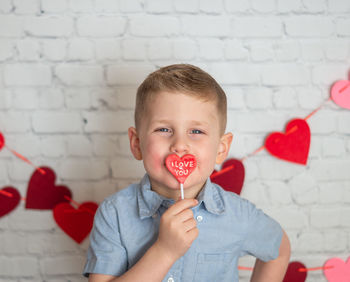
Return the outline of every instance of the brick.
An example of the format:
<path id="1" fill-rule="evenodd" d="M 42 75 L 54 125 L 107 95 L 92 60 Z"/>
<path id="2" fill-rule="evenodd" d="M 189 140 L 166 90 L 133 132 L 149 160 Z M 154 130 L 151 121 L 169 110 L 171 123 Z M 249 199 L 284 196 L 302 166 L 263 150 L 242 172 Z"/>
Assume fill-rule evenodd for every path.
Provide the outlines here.
<path id="1" fill-rule="evenodd" d="M 121 50 L 120 41 L 115 39 L 97 39 L 99 40 L 95 40 L 95 42 L 96 56 L 97 60 L 107 60 L 105 61 L 115 60 L 119 59 L 121 56 Z"/>
<path id="2" fill-rule="evenodd" d="M 326 11 L 328 7 L 327 8 L 328 4 L 327 2 L 326 4 L 326 0 L 320 0 L 322 1 L 316 0 L 303 0 L 303 3 L 305 8 L 308 12 L 309 13 L 321 13 Z"/>
<path id="3" fill-rule="evenodd" d="M 345 114 L 338 115 L 338 131 L 341 133 L 349 134 L 350 132 L 350 117 L 344 113 Z"/>
<path id="4" fill-rule="evenodd" d="M 7 113 L 1 113 L 0 111 L 0 127 L 2 132 L 5 133 L 18 133 L 22 132 L 23 133 L 29 131 L 31 127 L 30 124 L 30 117 L 27 113 L 11 111 Z"/>
<path id="5" fill-rule="evenodd" d="M 58 168 L 58 173 L 61 179 L 68 180 L 99 180 L 104 178 L 108 176 L 108 172 L 109 170 L 106 162 L 102 161 L 95 160 L 92 162 L 87 159 L 81 159 L 77 160 L 73 159 L 66 159 L 61 162 Z"/>
<path id="6" fill-rule="evenodd" d="M 28 232 L 43 231 L 50 231 L 57 226 L 55 222 L 52 218 L 52 211 L 47 211 L 28 209 L 16 209 L 16 216 L 12 218 L 9 224 L 10 229 L 13 230 L 24 231 Z M 26 163 L 26 167 L 30 167 L 27 165 Z M 33 171 L 32 167 L 31 169 L 32 173 Z M 22 172 L 26 172 L 23 169 Z M 17 162 L 16 166 L 19 163 Z"/>
<path id="7" fill-rule="evenodd" d="M 124 40 L 123 40 L 121 45 L 122 45 L 123 58 L 126 60 L 139 60 L 143 61 L 146 56 L 146 52 L 147 44 L 145 40 L 141 39 L 126 39 Z"/>
<path id="8" fill-rule="evenodd" d="M 292 165 L 292 164 L 286 161 L 280 160 L 271 156 L 268 157 L 270 158 L 264 159 L 266 158 L 262 159 L 258 165 L 261 179 L 272 180 L 286 181 L 299 174 L 305 169 L 303 166 L 295 164 Z"/>
<path id="9" fill-rule="evenodd" d="M 273 65 L 268 65 L 261 68 L 262 84 L 268 86 L 272 86 L 295 85 L 304 85 L 310 82 L 309 76 L 310 76 L 308 68 L 303 66 L 297 66 L 293 64 L 275 64 Z"/>
<path id="10" fill-rule="evenodd" d="M 341 217 L 342 209 L 337 207 L 338 208 L 324 207 L 316 207 L 311 209 L 310 214 L 310 225 L 316 228 L 331 228 L 340 227 L 341 225 Z"/>
<path id="11" fill-rule="evenodd" d="M 302 58 L 305 60 L 310 61 L 321 61 L 325 57 L 324 54 L 323 45 L 321 41 L 319 40 L 314 41 L 312 40 L 306 40 L 301 43 L 302 54 Z"/>
<path id="12" fill-rule="evenodd" d="M 297 246 L 296 244 L 295 250 L 301 253 L 310 253 L 320 251 L 320 245 L 321 247 L 324 243 L 324 235 L 319 232 L 304 232 L 306 233 L 302 233 L 298 239 Z"/>
<path id="13" fill-rule="evenodd" d="M 286 87 L 282 87 L 277 89 L 276 90 L 273 94 L 273 103 L 277 109 L 293 109 L 297 107 L 296 91 L 292 88 Z"/>
<path id="14" fill-rule="evenodd" d="M 38 271 L 38 267 L 37 265 L 38 263 L 36 258 L 30 257 L 0 257 L 0 273 L 4 276 L 14 277 L 18 277 L 19 272 L 22 276 L 26 276 L 30 277 L 36 275 Z"/>
<path id="15" fill-rule="evenodd" d="M 237 64 L 225 63 L 213 63 L 212 68 L 211 66 L 210 74 L 221 84 L 247 85 L 251 85 L 258 84 L 260 81 L 258 70 L 254 65 Z"/>
<path id="16" fill-rule="evenodd" d="M 308 217 L 303 210 L 299 209 L 301 208 L 291 206 L 287 209 L 280 209 L 272 210 L 274 209 L 266 210 L 266 212 L 276 220 L 282 224 L 283 228 L 287 229 L 288 230 L 294 230 L 292 229 L 303 230 L 307 225 L 308 227 Z"/>
<path id="17" fill-rule="evenodd" d="M 92 12 L 94 8 L 94 1 L 92 0 L 75 0 L 73 1 L 69 1 L 69 7 L 72 11 L 80 13 L 81 12 Z"/>
<path id="18" fill-rule="evenodd" d="M 0 36 L 5 37 L 21 37 L 23 33 L 23 19 L 20 17 L 9 15 L 0 15 Z"/>
<path id="19" fill-rule="evenodd" d="M 67 256 L 69 255 L 65 255 L 63 256 L 56 256 L 53 258 L 43 258 L 40 262 L 40 268 L 42 272 L 46 275 L 61 275 L 74 274 L 81 275 L 81 268 L 82 270 L 85 262 L 85 256 L 73 255 Z"/>
<path id="20" fill-rule="evenodd" d="M 275 54 L 277 57 L 278 61 L 296 61 L 300 58 L 301 54 L 299 45 L 297 42 L 293 41 L 283 41 L 274 44 Z"/>
<path id="21" fill-rule="evenodd" d="M 148 51 L 148 58 L 151 60 L 164 60 L 171 59 L 172 57 L 172 44 L 169 40 L 165 39 L 156 39 L 149 42 Z"/>
<path id="22" fill-rule="evenodd" d="M 133 124 L 133 111 L 128 111 L 108 112 L 104 112 L 87 112 L 83 115 L 86 122 L 84 129 L 85 132 L 94 133 L 98 132 L 105 133 L 123 133 L 127 132 L 128 128 Z"/>
<path id="23" fill-rule="evenodd" d="M 15 89 L 13 93 L 13 108 L 18 109 L 31 109 L 33 110 L 38 108 L 39 101 L 39 97 L 38 93 L 35 89 L 29 88 L 21 88 L 19 89 Z"/>
<path id="24" fill-rule="evenodd" d="M 336 31 L 338 35 L 343 36 L 350 36 L 350 28 L 349 30 L 350 24 L 350 20 L 348 19 L 340 19 L 336 21 Z"/>
<path id="25" fill-rule="evenodd" d="M 119 89 L 119 90 L 117 94 L 117 102 L 120 108 L 134 110 L 135 105 L 136 101 L 136 94 L 137 88 L 135 87 L 122 86 L 117 88 Z"/>
<path id="26" fill-rule="evenodd" d="M 249 10 L 250 6 L 249 7 L 249 2 L 244 0 L 230 1 L 232 0 L 224 0 L 224 4 L 227 11 L 231 13 L 245 12 Z"/>
<path id="27" fill-rule="evenodd" d="M 224 56 L 224 42 L 218 39 L 200 39 L 198 40 L 199 48 L 199 55 L 202 59 L 207 60 L 219 60 L 223 58 Z"/>
<path id="28" fill-rule="evenodd" d="M 0 89 L 0 109 L 9 109 L 11 107 L 12 103 L 12 98 L 13 100 L 12 93 L 12 92 L 8 90 Z"/>
<path id="29" fill-rule="evenodd" d="M 68 0 L 62 0 L 58 1 L 54 0 L 41 0 L 41 10 L 46 13 L 60 13 L 66 11 L 68 7 Z"/>
<path id="30" fill-rule="evenodd" d="M 102 67 L 99 66 L 89 65 L 65 64 L 57 66 L 55 70 L 56 75 L 65 85 L 74 86 L 96 86 L 104 84 L 103 71 Z"/>
<path id="31" fill-rule="evenodd" d="M 65 156 L 66 154 L 66 145 L 65 141 L 62 137 L 54 136 L 46 136 L 48 137 L 43 137 L 40 142 L 41 153 L 44 157 L 53 158 L 61 158 Z"/>
<path id="32" fill-rule="evenodd" d="M 43 89 L 40 94 L 39 99 L 39 107 L 42 109 L 59 109 L 63 107 L 64 103 L 64 97 L 63 92 L 61 89 L 55 88 L 51 88 L 49 89 Z"/>
<path id="33" fill-rule="evenodd" d="M 273 50 L 271 43 L 265 42 L 257 42 L 255 41 L 251 43 L 249 47 L 250 48 L 251 58 L 253 62 L 260 62 L 269 61 L 273 60 L 275 56 Z"/>
<path id="34" fill-rule="evenodd" d="M 328 5 L 329 7 L 329 11 L 335 13 L 346 13 L 350 12 L 350 2 L 341 0 L 331 0 L 333 1 L 329 1 Z"/>
<path id="35" fill-rule="evenodd" d="M 118 159 L 113 159 L 111 163 L 112 172 L 112 176 L 115 178 L 121 179 L 125 178 L 134 179 L 139 179 L 143 176 L 145 172 L 142 161 L 133 160 L 128 158 L 116 158 Z"/>
<path id="36" fill-rule="evenodd" d="M 77 29 L 78 35 L 82 36 L 93 37 L 113 37 L 122 35 L 124 33 L 126 26 L 126 19 L 122 17 L 109 17 L 107 16 L 103 17 L 85 16 L 81 16 L 77 21 Z"/>
<path id="37" fill-rule="evenodd" d="M 14 55 L 14 46 L 13 41 L 4 39 L 1 39 L 0 42 L 0 61 L 5 61 L 12 58 Z"/>
<path id="38" fill-rule="evenodd" d="M 116 139 L 116 138 L 109 136 L 93 136 L 91 141 L 93 147 L 93 151 L 96 156 L 108 157 L 113 156 L 115 155 L 118 148 L 119 143 Z"/>
<path id="39" fill-rule="evenodd" d="M 251 5 L 252 5 L 253 10 L 262 13 L 267 13 L 275 11 L 276 7 L 275 5 L 275 1 L 271 0 L 262 0 L 264 1 L 258 0 L 253 0 Z"/>
<path id="40" fill-rule="evenodd" d="M 236 116 L 237 124 L 237 130 L 244 133 L 254 133 L 256 134 L 260 132 L 266 134 L 266 132 L 279 130 L 283 130 L 285 119 L 284 115 L 278 114 L 272 115 L 272 114 L 268 116 L 264 113 L 259 112 L 251 113 L 243 112 Z"/>
<path id="41" fill-rule="evenodd" d="M 173 1 L 169 0 L 146 0 L 145 5 L 145 10 L 150 13 L 158 14 L 167 13 L 171 12 L 172 10 Z"/>
<path id="42" fill-rule="evenodd" d="M 337 127 L 337 123 L 336 116 L 334 113 L 324 112 L 323 113 L 318 115 L 314 115 L 308 122 L 312 133 L 315 134 L 328 134 L 336 132 Z"/>
<path id="43" fill-rule="evenodd" d="M 123 12 L 131 12 L 129 13 L 139 12 L 143 11 L 143 1 L 139 0 L 120 0 L 120 10 Z"/>
<path id="44" fill-rule="evenodd" d="M 43 57 L 48 60 L 53 61 L 60 61 L 65 59 L 67 54 L 67 44 L 66 40 L 58 39 L 48 39 L 43 41 L 42 48 Z"/>
<path id="45" fill-rule="evenodd" d="M 246 104 L 249 109 L 266 109 L 271 108 L 272 104 L 272 90 L 268 88 L 264 88 L 260 87 L 258 88 L 251 88 L 246 90 L 245 92 L 245 96 Z"/>
<path id="46" fill-rule="evenodd" d="M 139 85 L 146 77 L 150 73 L 155 70 L 151 65 L 133 64 L 129 64 L 127 65 L 119 64 L 117 65 L 112 65 L 107 67 L 107 83 L 110 85 Z"/>
<path id="47" fill-rule="evenodd" d="M 200 0 L 199 7 L 201 12 L 212 14 L 218 14 L 222 13 L 223 9 L 223 2 L 222 0 L 213 2 L 214 1 L 208 0 Z"/>
<path id="48" fill-rule="evenodd" d="M 310 161 L 310 173 L 316 180 L 325 181 L 330 180 L 328 179 L 346 180 L 350 180 L 350 174 L 348 173 L 350 168 L 350 161 L 348 160 L 336 159 L 338 160 L 326 160 L 328 161 L 320 160 L 316 160 Z"/>
<path id="49" fill-rule="evenodd" d="M 52 78 L 50 67 L 46 65 L 33 64 L 15 64 L 11 65 L 7 65 L 4 70 L 4 81 L 6 85 L 11 86 L 47 86 L 51 84 Z"/>
<path id="50" fill-rule="evenodd" d="M 313 178 L 313 177 L 306 173 L 302 173 L 292 178 L 289 183 L 289 186 L 293 200 L 295 203 L 301 206 L 306 205 L 314 204 L 319 202 L 319 195 L 317 183 Z"/>
<path id="51" fill-rule="evenodd" d="M 1 238 L 2 243 L 3 247 L 2 254 L 9 255 L 18 255 L 22 254 L 24 255 L 26 254 L 26 250 L 27 248 L 25 242 L 26 244 L 25 236 L 18 234 L 14 232 L 7 232 L 5 231 L 0 238 Z"/>
<path id="52" fill-rule="evenodd" d="M 64 132 L 68 133 L 72 133 L 81 131 L 82 121 L 80 116 L 78 113 L 58 112 L 35 112 L 32 117 L 32 123 L 34 131 L 38 133 L 64 133 Z"/>
<path id="53" fill-rule="evenodd" d="M 12 8 L 13 8 L 12 3 L 12 1 L 10 0 L 4 0 L 0 2 L 0 12 L 7 13 L 11 12 Z"/>
<path id="54" fill-rule="evenodd" d="M 73 28 L 74 30 L 73 23 L 74 25 L 73 19 L 65 17 L 41 16 L 43 17 L 28 18 L 25 23 L 25 31 L 34 36 L 45 37 L 57 37 L 70 36 L 73 32 Z"/>
<path id="55" fill-rule="evenodd" d="M 343 140 L 339 138 L 333 137 L 325 137 L 323 141 L 324 141 L 322 145 L 323 156 L 326 157 L 341 157 L 345 155 L 345 144 Z"/>
<path id="56" fill-rule="evenodd" d="M 17 42 L 17 49 L 19 54 L 19 59 L 23 61 L 35 61 L 39 60 L 40 56 L 40 47 L 39 43 L 35 40 L 26 39 Z"/>
<path id="57" fill-rule="evenodd" d="M 246 108 L 245 107 L 244 94 L 242 89 L 241 88 L 233 87 L 224 87 L 224 90 L 226 94 L 227 98 L 227 105 L 228 109 L 233 109 L 233 110 Z"/>
<path id="58" fill-rule="evenodd" d="M 325 85 L 328 87 L 338 80 L 344 79 L 348 71 L 348 66 L 343 64 L 339 65 L 325 64 L 327 65 L 321 65 L 315 66 L 312 70 L 312 82 L 315 84 L 321 85 Z"/>
<path id="59" fill-rule="evenodd" d="M 350 193 L 347 193 L 347 182 L 335 181 L 331 181 L 333 182 L 329 182 L 321 183 L 319 185 L 319 191 L 320 197 L 319 202 L 322 204 L 335 204 L 348 203 L 350 200 Z"/>
<path id="60" fill-rule="evenodd" d="M 341 61 L 346 61 L 346 60 L 349 56 L 350 52 L 349 51 L 350 48 L 349 43 L 347 40 L 337 40 L 336 42 L 334 41 L 329 41 L 325 46 L 325 51 L 326 57 L 328 60 Z"/>
<path id="61" fill-rule="evenodd" d="M 119 10 L 119 1 L 109 0 L 95 0 L 95 11 L 99 12 L 110 13 L 118 12 Z"/>
<path id="62" fill-rule="evenodd" d="M 253 181 L 248 184 L 250 185 L 245 185 L 245 188 L 243 192 L 242 190 L 242 197 L 249 200 L 250 201 L 255 204 L 258 204 L 264 206 L 268 206 L 270 203 L 269 197 L 268 197 L 266 192 L 265 187 L 262 182 L 258 180 L 259 181 Z"/>
<path id="63" fill-rule="evenodd" d="M 148 15 L 146 16 L 136 16 L 130 18 L 130 34 L 136 36 L 148 37 L 152 37 L 171 36 L 178 35 L 180 31 L 180 24 L 178 19 L 174 17 L 166 16 L 152 16 Z"/>
<path id="64" fill-rule="evenodd" d="M 75 155 L 76 157 L 83 156 L 92 156 L 92 145 L 90 139 L 85 136 L 79 135 L 75 135 L 77 136 L 69 136 L 67 140 L 67 154 L 74 157 Z"/>
<path id="65" fill-rule="evenodd" d="M 266 185 L 266 189 L 269 196 L 271 202 L 275 204 L 286 205 L 292 204 L 293 202 L 290 189 L 286 183 L 279 181 L 268 181 L 263 183 L 267 184 Z"/>
<path id="66" fill-rule="evenodd" d="M 175 11 L 185 13 L 197 13 L 199 10 L 199 0 L 179 0 L 174 2 Z"/>
<path id="67" fill-rule="evenodd" d="M 203 36 L 214 37 L 218 37 L 227 36 L 231 33 L 230 18 L 223 16 L 202 16 L 200 15 L 195 17 L 191 16 L 184 16 L 182 19 L 182 29 L 184 34 L 191 36 L 201 37 Z"/>
<path id="68" fill-rule="evenodd" d="M 94 46 L 92 42 L 90 40 L 78 38 L 77 38 L 70 40 L 68 44 L 68 59 L 70 60 L 77 61 L 81 61 L 90 60 L 94 58 Z"/>
<path id="69" fill-rule="evenodd" d="M 280 19 L 272 17 L 266 17 L 262 18 L 258 17 L 245 17 L 243 18 L 235 18 L 233 21 L 233 30 L 232 32 L 233 36 L 246 38 L 247 37 L 262 38 L 260 37 L 269 38 L 281 37 L 283 32 L 282 31 L 282 22 Z"/>
<path id="70" fill-rule="evenodd" d="M 231 60 L 246 60 L 248 57 L 249 53 L 248 48 L 247 48 L 243 45 L 241 41 L 237 40 L 227 40 L 225 43 L 225 58 Z"/>
<path id="71" fill-rule="evenodd" d="M 324 241 L 322 245 L 324 250 L 326 251 L 333 252 L 341 252 L 346 249 L 347 241 L 347 233 L 342 231 L 335 230 L 332 232 L 328 232 L 324 233 Z"/>
<path id="72" fill-rule="evenodd" d="M 130 149 L 130 144 L 129 139 L 127 134 L 122 134 L 118 139 L 118 149 L 117 151 L 118 155 L 125 157 L 130 157 L 128 158 L 133 159 L 133 156 Z"/>
<path id="73" fill-rule="evenodd" d="M 297 95 L 297 100 L 302 109 L 304 109 L 313 110 L 317 108 L 323 103 L 325 99 L 322 96 L 322 95 L 321 91 L 317 88 L 307 87 L 301 87 L 296 89 Z"/>
<path id="74" fill-rule="evenodd" d="M 286 33 L 291 36 L 306 37 L 327 37 L 333 34 L 334 30 L 333 22 L 330 18 L 311 16 L 295 16 L 297 17 L 292 17 L 286 20 L 285 19 Z"/>
<path id="75" fill-rule="evenodd" d="M 14 13 L 17 14 L 35 14 L 39 12 L 39 8 L 40 4 L 39 0 L 29 0 L 23 1 L 19 0 L 15 0 L 13 1 L 14 9 Z"/>
<path id="76" fill-rule="evenodd" d="M 300 12 L 302 9 L 302 5 L 303 5 L 301 0 L 290 1 L 288 0 L 278 0 L 277 3 L 277 7 L 278 11 L 283 13 L 296 12 Z"/>
<path id="77" fill-rule="evenodd" d="M 89 91 L 85 89 L 77 88 L 75 89 L 71 89 L 67 90 L 65 96 L 65 100 L 67 108 L 74 109 L 89 109 L 91 106 L 91 99 Z"/>
<path id="78" fill-rule="evenodd" d="M 174 58 L 180 60 L 189 60 L 194 59 L 196 55 L 198 52 L 198 48 L 195 41 L 191 39 L 188 39 L 185 38 L 181 39 L 174 39 L 173 42 L 173 48 Z"/>
<path id="79" fill-rule="evenodd" d="M 118 99 L 118 95 L 117 91 L 118 90 L 105 88 L 106 89 L 102 89 L 94 90 L 91 93 L 91 106 L 95 109 L 112 109 L 119 110 L 120 108 L 119 102 Z M 77 99 L 77 103 L 79 103 L 79 99 Z"/>

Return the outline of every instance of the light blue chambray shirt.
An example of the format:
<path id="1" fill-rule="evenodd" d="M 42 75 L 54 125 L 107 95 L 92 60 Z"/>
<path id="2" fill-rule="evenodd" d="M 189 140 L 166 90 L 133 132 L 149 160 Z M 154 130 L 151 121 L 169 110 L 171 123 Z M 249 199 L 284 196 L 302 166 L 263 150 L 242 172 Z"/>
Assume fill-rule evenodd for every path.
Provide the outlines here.
<path id="1" fill-rule="evenodd" d="M 184 256 L 177 260 L 162 281 L 174 282 L 181 281 L 215 282 L 238 281 L 238 258 L 244 255 L 249 254 L 265 261 L 277 258 L 282 235 L 282 230 L 279 224 L 248 201 L 231 192 L 226 191 L 208 179 L 204 187 L 197 198 L 199 202 L 197 206 L 192 208 L 199 232 L 198 236 Z M 86 277 L 90 273 L 99 273 L 120 276 L 133 266 L 156 240 L 158 236 L 160 217 L 174 201 L 163 197 L 151 190 L 149 178 L 147 173 L 139 184 L 133 184 L 128 187 L 105 199 L 95 215 L 94 226 L 90 236 L 90 244 L 87 255 L 87 261 L 83 273 Z"/>

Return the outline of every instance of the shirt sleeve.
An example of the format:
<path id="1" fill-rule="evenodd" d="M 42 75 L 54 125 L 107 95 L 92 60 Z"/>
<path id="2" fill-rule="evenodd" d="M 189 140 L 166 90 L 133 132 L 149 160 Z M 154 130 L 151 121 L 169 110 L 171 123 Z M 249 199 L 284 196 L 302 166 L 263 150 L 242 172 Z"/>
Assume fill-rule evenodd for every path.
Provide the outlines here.
<path id="1" fill-rule="evenodd" d="M 88 277 L 90 273 L 95 273 L 119 276 L 125 272 L 127 268 L 127 258 L 126 251 L 121 241 L 120 236 L 117 211 L 114 205 L 106 199 L 99 207 L 95 215 L 93 228 L 90 235 L 90 245 L 87 252 L 87 260 L 83 272 L 84 276 Z"/>
<path id="2" fill-rule="evenodd" d="M 256 208 L 255 205 L 247 201 L 248 223 L 246 231 L 245 238 L 242 248 L 243 255 L 249 254 L 254 256 L 259 259 L 266 262 L 277 258 L 279 254 L 279 249 L 283 233 L 282 229 L 278 222 L 277 222 L 259 209 Z"/>

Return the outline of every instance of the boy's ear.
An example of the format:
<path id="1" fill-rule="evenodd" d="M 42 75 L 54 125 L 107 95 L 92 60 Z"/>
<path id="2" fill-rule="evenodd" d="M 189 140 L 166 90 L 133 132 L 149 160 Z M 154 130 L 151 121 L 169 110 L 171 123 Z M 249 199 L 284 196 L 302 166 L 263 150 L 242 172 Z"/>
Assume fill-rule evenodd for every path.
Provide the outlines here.
<path id="1" fill-rule="evenodd" d="M 230 148 L 233 138 L 233 134 L 231 133 L 226 133 L 220 138 L 220 142 L 218 152 L 216 158 L 216 164 L 220 164 L 223 163 L 227 156 L 229 152 Z"/>
<path id="2" fill-rule="evenodd" d="M 142 155 L 140 147 L 140 140 L 138 136 L 136 128 L 132 127 L 131 126 L 128 130 L 129 141 L 130 143 L 130 148 L 133 155 L 137 160 L 142 160 Z"/>

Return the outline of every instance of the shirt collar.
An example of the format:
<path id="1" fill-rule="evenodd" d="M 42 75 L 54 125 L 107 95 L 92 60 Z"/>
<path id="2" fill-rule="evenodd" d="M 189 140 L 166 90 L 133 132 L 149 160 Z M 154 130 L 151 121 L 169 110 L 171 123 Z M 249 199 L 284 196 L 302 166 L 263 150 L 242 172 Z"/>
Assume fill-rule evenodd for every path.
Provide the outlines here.
<path id="1" fill-rule="evenodd" d="M 137 193 L 138 206 L 140 219 L 150 217 L 156 213 L 161 205 L 165 206 L 167 208 L 173 204 L 175 200 L 166 198 L 162 196 L 151 190 L 151 186 L 148 174 L 145 174 L 140 183 L 140 188 Z M 212 182 L 211 182 L 209 177 L 205 185 L 197 197 L 199 204 L 203 203 L 206 209 L 210 212 L 217 215 L 222 214 L 225 210 L 224 202 L 222 196 L 222 195 Z"/>

